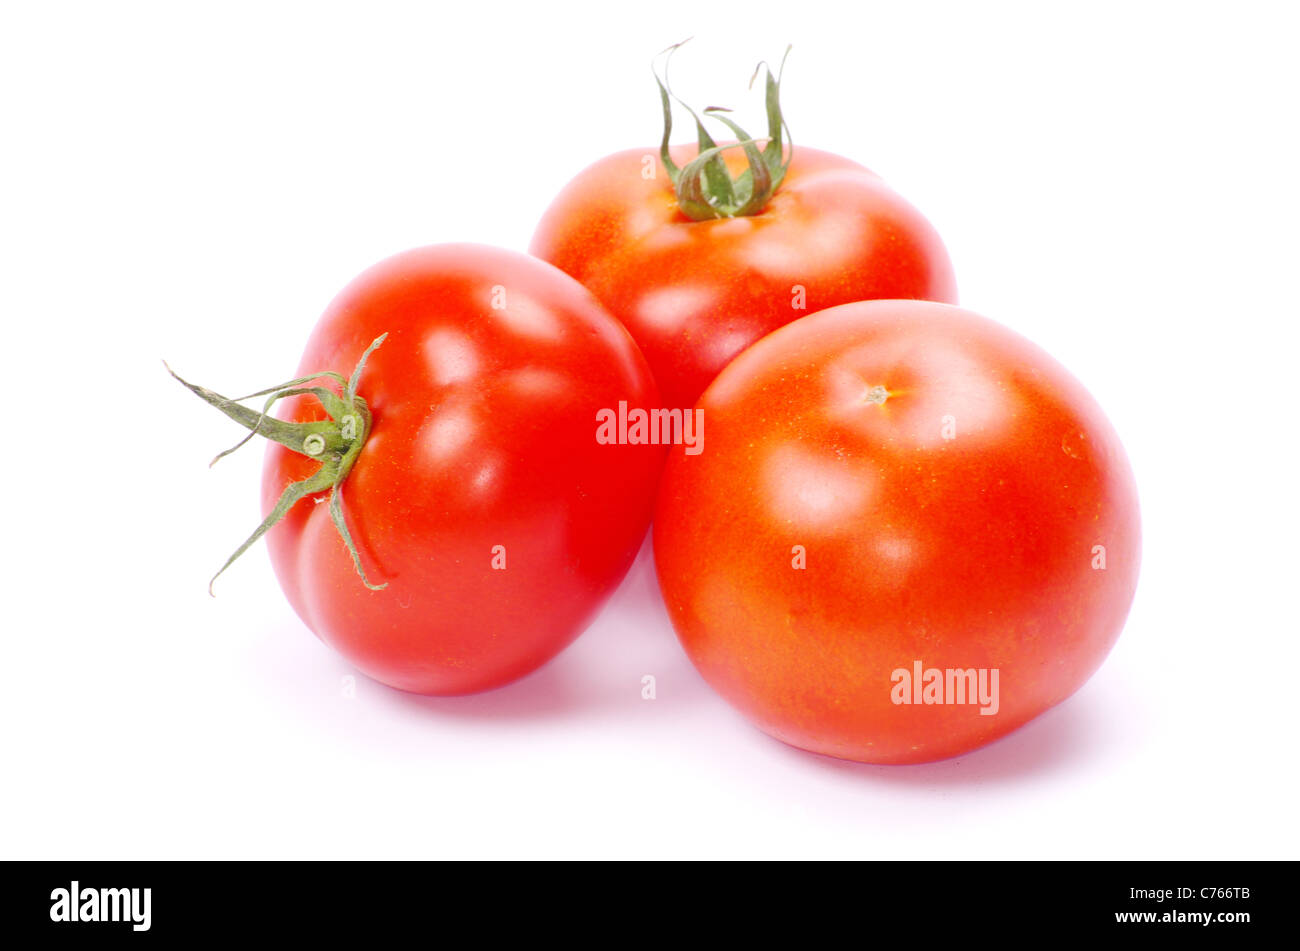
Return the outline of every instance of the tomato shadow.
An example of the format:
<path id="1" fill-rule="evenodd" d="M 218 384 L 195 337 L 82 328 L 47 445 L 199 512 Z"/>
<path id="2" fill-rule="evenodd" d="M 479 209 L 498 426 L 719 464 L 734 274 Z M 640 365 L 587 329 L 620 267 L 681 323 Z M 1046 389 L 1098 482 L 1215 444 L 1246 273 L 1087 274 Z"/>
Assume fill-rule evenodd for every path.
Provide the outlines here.
<path id="1" fill-rule="evenodd" d="M 1132 740 L 1120 716 L 1106 703 L 1101 690 L 1084 690 L 1013 732 L 980 749 L 945 760 L 917 765 L 875 765 L 858 763 L 796 749 L 775 739 L 771 741 L 790 757 L 798 758 L 808 767 L 871 783 L 918 788 L 965 787 L 1036 780 L 1056 773 L 1082 769 L 1128 744 Z"/>
<path id="2" fill-rule="evenodd" d="M 706 689 L 676 639 L 665 609 L 654 572 L 650 542 L 647 538 L 627 575 L 589 628 L 561 653 L 534 672 L 513 683 L 482 693 L 458 697 L 429 697 L 389 690 L 386 701 L 436 717 L 482 720 L 509 720 L 586 715 L 592 713 L 638 715 L 642 705 L 643 677 L 652 676 L 657 682 L 668 678 L 674 685 L 674 704 L 707 697 Z"/>

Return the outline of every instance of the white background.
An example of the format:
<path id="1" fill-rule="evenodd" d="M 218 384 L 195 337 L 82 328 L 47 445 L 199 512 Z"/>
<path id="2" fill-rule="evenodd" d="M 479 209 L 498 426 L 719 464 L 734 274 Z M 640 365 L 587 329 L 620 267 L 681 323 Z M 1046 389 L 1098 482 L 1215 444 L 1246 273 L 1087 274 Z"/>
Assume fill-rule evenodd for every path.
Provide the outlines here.
<path id="1" fill-rule="evenodd" d="M 800 3 L 691 6 L 687 17 L 662 4 L 6 4 L 0 14 L 0 315 L 4 321 L 3 681 L 0 685 L 0 852 L 4 858 L 682 856 L 692 857 L 1296 857 L 1298 638 L 1296 296 L 1300 209 L 1295 11 L 1283 5 Z M 358 677 L 355 698 L 343 696 L 348 667 L 305 630 L 281 596 L 261 546 L 227 574 L 210 600 L 205 581 L 256 522 L 260 453 L 249 449 L 209 471 L 205 462 L 239 432 L 168 379 L 159 360 L 223 392 L 252 390 L 290 375 L 318 312 L 357 271 L 408 246 L 465 239 L 524 249 L 540 212 L 571 175 L 606 152 L 658 142 L 659 104 L 647 64 L 689 29 L 697 36 L 673 63 L 677 90 L 699 105 L 730 104 L 758 132 L 762 102 L 744 87 L 754 63 L 794 43 L 783 97 L 795 139 L 869 164 L 928 215 L 947 241 L 965 304 L 1028 335 L 1072 368 L 1107 409 L 1128 447 L 1142 493 L 1144 572 L 1128 627 L 1104 668 L 1071 700 L 993 747 L 933 766 L 869 767 L 803 754 L 759 734 L 702 684 L 672 637 L 645 554 L 595 625 L 557 660 L 517 685 L 468 699 L 417 699 Z M 658 699 L 641 700 L 640 677 L 657 676 Z"/>

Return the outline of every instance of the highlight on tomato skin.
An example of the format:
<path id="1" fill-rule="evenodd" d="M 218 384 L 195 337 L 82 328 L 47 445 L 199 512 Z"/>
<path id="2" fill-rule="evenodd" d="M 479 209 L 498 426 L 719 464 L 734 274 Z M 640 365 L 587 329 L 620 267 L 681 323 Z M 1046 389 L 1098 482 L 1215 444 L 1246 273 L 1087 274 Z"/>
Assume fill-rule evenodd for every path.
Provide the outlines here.
<path id="1" fill-rule="evenodd" d="M 950 305 L 911 301 L 873 301 L 834 307 L 783 327 L 744 352 L 722 372 L 699 401 L 710 434 L 703 453 L 690 457 L 674 447 L 662 480 L 653 531 L 656 568 L 672 623 L 693 664 L 719 693 L 765 732 L 802 749 L 866 763 L 920 763 L 959 755 L 1004 736 L 1077 691 L 1099 667 L 1119 635 L 1136 590 L 1141 548 L 1137 488 L 1120 440 L 1099 406 L 1080 383 L 1040 348 L 998 324 Z"/>
<path id="2" fill-rule="evenodd" d="M 665 118 L 664 145 L 617 152 L 590 165 L 565 186 L 540 219 L 529 250 L 584 283 L 629 330 L 649 362 L 667 405 L 689 407 L 735 355 L 778 327 L 830 306 L 870 299 L 922 299 L 957 303 L 957 290 L 952 266 L 941 238 L 928 220 L 875 173 L 847 158 L 789 142 L 779 104 L 779 77 L 767 72 L 768 135 L 762 149 L 746 135 L 720 144 L 708 136 L 703 119 L 726 122 L 731 132 L 744 132 L 718 110 L 705 110 L 697 122 L 698 144 L 668 147 L 672 111 L 666 72 L 660 83 Z M 755 171 L 764 171 L 769 184 L 761 201 L 747 202 Z"/>
<path id="3" fill-rule="evenodd" d="M 648 527 L 663 451 L 659 446 L 599 445 L 594 437 L 596 413 L 624 401 L 649 408 L 659 401 L 651 374 L 631 338 L 585 289 L 557 269 L 524 254 L 476 245 L 440 245 L 408 251 L 381 262 L 354 279 L 330 304 L 311 335 L 301 361 L 302 373 L 353 366 L 369 342 L 386 333 L 383 345 L 372 352 L 358 387 L 374 418 L 368 437 L 341 489 L 343 510 L 366 577 L 384 590 L 365 586 L 319 495 L 294 506 L 266 536 L 273 566 L 288 599 L 307 626 L 364 673 L 398 689 L 434 695 L 464 694 L 507 684 L 544 664 L 580 633 L 629 568 Z M 265 455 L 262 510 L 270 512 L 286 485 L 311 476 L 315 461 L 274 442 Z M 301 394 L 282 402 L 282 418 L 306 422 L 324 418 L 320 402 Z"/>

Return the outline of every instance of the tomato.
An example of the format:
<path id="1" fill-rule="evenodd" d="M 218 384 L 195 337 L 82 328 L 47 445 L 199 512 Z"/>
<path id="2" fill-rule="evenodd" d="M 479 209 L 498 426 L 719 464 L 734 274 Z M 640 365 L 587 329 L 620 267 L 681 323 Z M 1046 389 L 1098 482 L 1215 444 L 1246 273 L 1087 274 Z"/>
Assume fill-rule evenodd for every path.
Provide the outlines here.
<path id="1" fill-rule="evenodd" d="M 768 73 L 769 139 L 761 158 L 724 145 L 713 162 L 724 162 L 733 184 L 720 168 L 688 167 L 701 146 L 626 150 L 597 161 L 570 182 L 547 209 L 536 230 L 529 250 L 586 284 L 633 335 L 648 360 L 667 406 L 688 408 L 723 367 L 750 344 L 788 322 L 833 305 L 876 298 L 919 298 L 956 303 L 955 282 L 949 258 L 934 227 L 877 175 L 851 160 L 810 148 L 784 149 L 777 79 Z M 756 171 L 772 183 L 746 203 L 725 201 L 737 187 L 744 192 Z M 662 82 L 666 142 L 672 125 L 667 87 Z M 715 110 L 704 110 L 739 134 L 743 131 Z M 702 147 L 716 146 L 696 120 Z"/>
<path id="2" fill-rule="evenodd" d="M 643 178 L 641 171 L 651 150 L 627 150 L 603 159 L 577 176 L 545 211 L 529 250 L 583 282 L 633 334 L 648 360 L 668 406 L 690 407 L 719 371 L 741 351 L 771 331 L 809 313 L 838 304 L 875 298 L 919 298 L 956 303 L 955 280 L 947 254 L 933 226 L 879 177 L 848 159 L 800 146 L 794 154 L 785 181 L 761 214 L 693 222 L 680 211 L 661 161 L 654 159 L 655 178 Z M 697 151 L 693 145 L 673 148 L 675 159 L 684 165 Z M 745 159 L 733 152 L 726 157 L 730 169 L 739 172 Z"/>
<path id="3" fill-rule="evenodd" d="M 1004 735 L 1073 694 L 1096 670 L 1118 637 L 1135 591 L 1140 557 L 1139 509 L 1133 477 L 1117 434 L 1087 391 L 1049 355 L 1000 325 L 953 306 L 929 302 L 881 301 L 844 305 L 810 316 L 766 336 L 727 367 L 699 401 L 708 435 L 699 455 L 673 449 L 662 482 L 654 529 L 655 562 L 668 609 L 682 645 L 707 681 L 764 731 L 802 749 L 870 763 L 914 763 L 958 755 Z"/>
<path id="4" fill-rule="evenodd" d="M 495 687 L 526 674 L 557 653 L 581 631 L 630 566 L 649 523 L 663 450 L 657 446 L 603 445 L 596 442 L 597 413 L 620 405 L 651 406 L 658 399 L 649 370 L 630 337 L 579 284 L 546 263 L 512 252 L 472 245 L 443 245 L 401 253 L 365 271 L 330 304 L 310 338 L 301 362 L 302 374 L 351 370 L 374 339 L 387 335 L 366 361 L 356 389 L 371 417 L 363 445 L 338 489 L 357 564 L 331 518 L 323 490 L 294 505 L 266 535 L 274 569 L 293 608 L 311 630 L 363 672 L 393 687 L 425 694 L 460 694 Z M 264 513 L 271 514 L 288 486 L 313 478 L 321 461 L 273 441 L 266 455 L 262 495 Z M 327 421 L 321 399 L 304 393 L 285 400 L 288 421 Z"/>

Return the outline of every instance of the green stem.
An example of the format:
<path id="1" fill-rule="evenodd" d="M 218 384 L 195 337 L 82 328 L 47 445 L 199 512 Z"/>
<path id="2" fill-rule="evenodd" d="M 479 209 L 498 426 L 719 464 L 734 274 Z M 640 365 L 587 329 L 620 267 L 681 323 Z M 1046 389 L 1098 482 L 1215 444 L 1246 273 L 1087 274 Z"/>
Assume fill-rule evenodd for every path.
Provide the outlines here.
<path id="1" fill-rule="evenodd" d="M 736 123 L 720 113 L 730 111 L 719 107 L 705 108 L 702 114 L 725 124 L 739 141 L 719 147 L 705 128 L 699 115 L 671 91 L 668 79 L 668 66 L 674 52 L 683 45 L 684 41 L 665 50 L 663 78 L 652 68 L 659 89 L 664 123 L 659 155 L 674 187 L 679 208 L 688 217 L 695 221 L 755 215 L 761 212 L 783 181 L 793 153 L 788 127 L 780 110 L 779 93 L 785 58 L 776 74 L 764 63 L 760 63 L 750 81 L 751 87 L 760 70 L 766 70 L 766 105 L 768 136 L 766 145 L 760 150 L 755 140 Z M 671 157 L 669 143 L 672 127 L 672 105 L 674 100 L 686 108 L 697 125 L 698 155 L 684 167 L 678 167 Z M 748 167 L 733 179 L 722 156 L 724 150 L 737 147 L 744 149 Z"/>
<path id="2" fill-rule="evenodd" d="M 345 521 L 341 506 L 341 487 L 360 453 L 373 423 L 367 402 L 356 392 L 368 356 L 387 338 L 385 333 L 372 342 L 363 354 L 349 379 L 331 370 L 293 380 L 234 400 L 183 379 L 164 363 L 169 373 L 195 394 L 250 431 L 238 444 L 216 455 L 211 465 L 242 446 L 258 434 L 321 463 L 313 475 L 287 485 L 269 515 L 231 556 L 209 582 L 209 594 L 216 579 L 303 498 L 328 489 L 330 518 L 347 548 L 363 584 L 371 590 L 382 590 L 387 584 L 371 585 L 362 567 L 359 554 Z M 268 414 L 278 400 L 299 394 L 317 397 L 329 419 L 309 422 L 285 422 Z M 261 412 L 243 406 L 240 401 L 268 395 Z M 340 385 L 341 395 L 324 386 L 302 386 L 326 378 Z"/>

